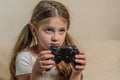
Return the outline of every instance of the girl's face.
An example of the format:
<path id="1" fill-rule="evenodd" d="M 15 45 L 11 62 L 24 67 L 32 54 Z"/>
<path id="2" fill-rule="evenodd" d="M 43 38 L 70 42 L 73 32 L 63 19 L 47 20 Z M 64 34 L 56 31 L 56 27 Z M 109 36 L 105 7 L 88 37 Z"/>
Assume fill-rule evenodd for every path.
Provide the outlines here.
<path id="1" fill-rule="evenodd" d="M 40 25 L 36 33 L 37 38 L 38 42 L 39 49 L 42 50 L 46 49 L 50 46 L 53 45 L 62 46 L 64 42 L 67 30 L 67 23 L 63 18 L 57 17 L 54 17 L 50 18 L 48 22 L 46 24 L 42 25 Z"/>

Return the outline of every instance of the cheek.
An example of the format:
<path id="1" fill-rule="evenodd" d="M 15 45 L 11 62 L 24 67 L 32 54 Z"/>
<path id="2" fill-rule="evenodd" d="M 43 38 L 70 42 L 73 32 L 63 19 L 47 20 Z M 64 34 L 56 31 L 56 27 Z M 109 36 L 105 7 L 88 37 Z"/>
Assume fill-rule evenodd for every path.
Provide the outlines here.
<path id="1" fill-rule="evenodd" d="M 51 36 L 49 35 L 50 36 L 43 34 L 41 36 L 40 34 L 39 41 L 40 42 L 48 43 L 50 40 Z"/>
<path id="2" fill-rule="evenodd" d="M 65 40 L 66 34 L 62 36 L 61 36 L 60 40 L 61 39 L 60 41 L 62 45 L 63 44 Z"/>
<path id="3" fill-rule="evenodd" d="M 50 40 L 51 36 L 49 34 L 49 36 L 44 33 L 40 33 L 38 36 L 38 45 L 43 46 L 49 45 Z"/>
<path id="4" fill-rule="evenodd" d="M 61 39 L 63 42 L 65 40 L 65 36 L 64 35 Z"/>

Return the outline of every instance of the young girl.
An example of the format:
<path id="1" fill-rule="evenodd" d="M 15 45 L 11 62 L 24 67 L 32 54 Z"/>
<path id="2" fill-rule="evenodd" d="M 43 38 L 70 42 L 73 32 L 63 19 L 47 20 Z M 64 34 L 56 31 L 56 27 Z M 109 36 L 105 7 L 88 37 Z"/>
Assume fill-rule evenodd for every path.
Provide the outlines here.
<path id="1" fill-rule="evenodd" d="M 75 59 L 76 63 L 78 63 L 82 65 L 77 65 L 74 67 L 70 64 L 68 64 L 63 61 L 62 61 L 58 64 L 56 64 L 54 60 L 48 59 L 49 58 L 53 58 L 55 57 L 50 50 L 47 49 L 52 45 L 60 46 L 64 46 L 75 45 L 73 41 L 69 35 L 67 31 L 68 31 L 70 24 L 70 17 L 68 11 L 65 7 L 64 5 L 59 2 L 54 1 L 50 0 L 43 0 L 38 3 L 34 10 L 30 21 L 23 29 L 14 47 L 13 52 L 13 57 L 12 55 L 10 66 L 11 80 L 81 80 L 82 78 L 82 71 L 84 70 L 86 62 L 85 61 L 85 56 L 83 52 L 79 51 L 79 54 L 75 55 Z M 48 69 L 50 69 L 49 71 L 45 71 Z"/>

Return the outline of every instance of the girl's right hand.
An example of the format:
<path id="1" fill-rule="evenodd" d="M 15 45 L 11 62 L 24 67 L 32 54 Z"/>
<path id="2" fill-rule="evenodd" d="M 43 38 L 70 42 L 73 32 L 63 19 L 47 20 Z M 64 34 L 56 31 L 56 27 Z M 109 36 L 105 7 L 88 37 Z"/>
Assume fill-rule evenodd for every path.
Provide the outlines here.
<path id="1" fill-rule="evenodd" d="M 50 58 L 54 58 L 54 55 L 50 53 L 52 52 L 49 50 L 44 50 L 46 51 L 41 51 L 39 54 L 34 66 L 34 69 L 32 69 L 36 72 L 37 71 L 38 73 L 38 70 L 41 74 L 42 72 L 43 71 L 48 70 L 54 67 L 55 65 L 55 61 Z"/>

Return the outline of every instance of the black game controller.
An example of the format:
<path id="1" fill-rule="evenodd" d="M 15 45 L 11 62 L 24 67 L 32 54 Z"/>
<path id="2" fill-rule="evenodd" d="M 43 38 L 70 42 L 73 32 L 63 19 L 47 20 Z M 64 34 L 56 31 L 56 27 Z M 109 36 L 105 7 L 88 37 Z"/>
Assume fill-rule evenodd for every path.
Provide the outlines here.
<path id="1" fill-rule="evenodd" d="M 69 63 L 71 63 L 73 66 L 74 68 L 76 64 L 77 65 L 81 65 L 75 62 L 75 55 L 78 54 L 79 54 L 78 48 L 75 46 L 63 46 L 65 47 L 58 46 L 52 45 L 54 46 L 49 46 L 51 47 L 47 48 L 53 52 L 51 53 L 55 55 L 55 58 L 53 59 L 57 65 L 59 63 L 62 61 L 63 61 L 68 64 Z"/>

